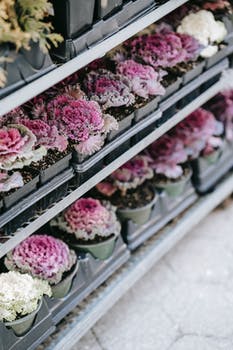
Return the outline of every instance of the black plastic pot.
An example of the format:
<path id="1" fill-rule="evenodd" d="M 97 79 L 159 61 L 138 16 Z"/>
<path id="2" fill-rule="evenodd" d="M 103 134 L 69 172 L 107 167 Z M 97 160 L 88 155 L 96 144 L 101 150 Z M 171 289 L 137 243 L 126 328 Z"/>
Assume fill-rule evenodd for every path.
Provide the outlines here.
<path id="1" fill-rule="evenodd" d="M 33 169 L 28 168 L 30 169 L 29 170 L 33 176 L 32 180 L 27 183 L 22 187 L 17 189 L 10 193 L 6 196 L 5 195 L 3 199 L 4 203 L 4 207 L 7 209 L 11 207 L 15 204 L 34 191 L 35 191 L 39 182 L 39 172 Z"/>
<path id="2" fill-rule="evenodd" d="M 119 129 L 114 131 L 112 131 L 108 134 L 107 138 L 109 142 L 110 141 L 117 137 L 119 135 L 120 135 L 129 128 L 131 127 L 133 119 L 134 119 L 134 112 L 132 112 L 132 113 L 128 115 L 122 119 L 118 121 L 119 127 Z"/>
<path id="3" fill-rule="evenodd" d="M 161 97 L 160 96 L 156 96 L 143 106 L 135 111 L 134 114 L 135 112 L 134 122 L 138 122 L 139 121 L 153 112 L 157 109 L 159 102 L 161 99 Z"/>
<path id="4" fill-rule="evenodd" d="M 202 157 L 195 160 L 191 162 L 193 170 L 193 176 L 192 178 L 193 184 L 199 194 L 204 194 L 212 190 L 214 187 L 221 179 L 233 166 L 233 156 L 232 158 L 233 150 L 233 146 L 231 143 L 225 142 L 223 147 L 221 156 L 213 163 L 209 162 L 209 159 L 202 158 Z"/>
<path id="5" fill-rule="evenodd" d="M 122 4 L 122 0 L 96 0 L 95 17 L 95 18 L 100 19 L 105 18 L 109 16 L 118 10 Z"/>
<path id="6" fill-rule="evenodd" d="M 24 336 L 18 337 L 14 334 L 13 330 L 9 329 L 2 323 L 0 323 L 0 340 L 1 338 L 0 346 L 0 350 L 25 350 L 25 349 L 29 350 L 36 349 L 55 329 L 50 312 L 49 312 L 47 304 L 44 299 L 42 305 L 35 319 L 34 323 L 32 327 Z"/>
<path id="7" fill-rule="evenodd" d="M 45 74 L 56 67 L 53 63 L 49 55 L 42 52 L 40 48 L 38 43 L 32 42 L 30 46 L 30 50 L 20 49 L 18 53 L 10 46 L 6 44 L 1 46 L 1 50 L 0 55 L 5 57 L 11 61 L 3 64 L 0 66 L 7 72 L 7 83 L 5 87 L 0 89 L 0 98 L 5 96 L 21 87 L 27 83 L 32 81 Z"/>
<path id="8" fill-rule="evenodd" d="M 110 258 L 104 261 L 99 260 L 94 258 L 89 254 L 80 254 L 79 259 L 79 269 L 77 274 L 73 281 L 71 289 L 69 293 L 65 298 L 61 299 L 52 299 L 48 300 L 49 308 L 52 314 L 53 320 L 56 324 L 63 318 L 81 302 L 85 298 L 90 294 L 104 282 L 118 269 L 129 259 L 130 254 L 126 246 L 123 242 L 121 237 L 119 237 L 116 243 L 114 251 Z"/>
<path id="9" fill-rule="evenodd" d="M 95 0 L 62 0 L 64 1 L 56 0 L 52 0 L 54 8 L 54 13 L 55 15 L 52 20 L 55 30 L 63 35 L 64 38 L 74 38 L 78 36 L 82 32 L 90 28 L 93 22 Z"/>
<path id="10" fill-rule="evenodd" d="M 40 170 L 40 183 L 43 184 L 47 183 L 50 180 L 65 170 L 69 167 L 70 161 L 72 157 L 72 154 L 70 153 L 68 154 L 57 162 L 52 165 L 51 165 L 45 169 Z M 37 167 L 36 169 L 38 169 Z"/>

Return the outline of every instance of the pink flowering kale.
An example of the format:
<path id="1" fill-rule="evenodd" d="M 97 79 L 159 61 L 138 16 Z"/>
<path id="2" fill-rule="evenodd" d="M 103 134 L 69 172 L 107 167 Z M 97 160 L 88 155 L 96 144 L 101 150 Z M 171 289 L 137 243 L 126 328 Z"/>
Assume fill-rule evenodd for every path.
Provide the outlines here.
<path id="1" fill-rule="evenodd" d="M 113 194 L 118 190 L 120 191 L 123 196 L 126 194 L 127 190 L 135 189 L 142 184 L 148 179 L 151 179 L 153 176 L 153 172 L 152 168 L 148 164 L 148 159 L 146 156 L 138 155 L 127 162 L 118 169 L 111 174 L 109 178 L 102 182 L 97 185 L 96 187 L 99 192 L 109 197 Z"/>
<path id="2" fill-rule="evenodd" d="M 37 147 L 39 145 L 44 146 L 47 150 L 51 149 L 56 149 L 62 152 L 65 151 L 68 145 L 68 142 L 66 137 L 59 134 L 58 130 L 56 126 L 51 126 L 45 122 L 41 120 L 19 119 L 20 124 L 21 124 L 25 126 L 35 135 L 37 139 L 36 143 Z"/>
<path id="3" fill-rule="evenodd" d="M 51 226 L 57 226 L 66 232 L 75 235 L 76 239 L 85 240 L 83 241 L 94 240 L 97 236 L 103 237 L 107 237 L 113 235 L 111 234 L 119 235 L 120 231 L 120 224 L 117 219 L 115 211 L 116 211 L 115 207 L 111 206 L 108 202 L 102 204 L 100 201 L 92 198 L 81 198 L 74 203 L 65 211 L 51 222 Z"/>
<path id="4" fill-rule="evenodd" d="M 199 108 L 192 113 L 175 127 L 171 132 L 171 134 L 183 142 L 187 153 L 192 158 L 196 158 L 205 147 L 207 143 L 215 140 L 215 135 L 220 135 L 223 131 L 223 125 L 215 119 L 214 115 L 210 112 L 202 108 Z"/>
<path id="5" fill-rule="evenodd" d="M 222 92 L 217 95 L 212 99 L 211 99 L 207 105 L 209 110 L 214 114 L 216 118 L 224 124 L 225 128 L 226 139 L 229 141 L 233 141 L 233 90 L 228 90 L 223 92 Z"/>
<path id="6" fill-rule="evenodd" d="M 147 152 L 151 159 L 150 166 L 154 169 L 156 174 L 160 174 L 165 176 L 169 178 L 175 179 L 183 175 L 183 170 L 181 164 L 187 161 L 187 155 L 182 141 L 175 137 L 171 137 L 166 134 L 160 138 L 148 147 Z"/>
<path id="7" fill-rule="evenodd" d="M 0 170 L 0 193 L 3 192 L 7 192 L 13 189 L 16 189 L 24 186 L 24 183 L 22 175 L 18 172 L 17 171 L 10 175 L 6 172 L 1 172 Z"/>
<path id="8" fill-rule="evenodd" d="M 10 170 L 19 168 L 23 168 L 24 166 L 29 165 L 34 161 L 38 161 L 42 159 L 46 155 L 47 151 L 43 146 L 35 148 L 36 142 L 36 137 L 26 126 L 13 124 L 6 127 L 0 128 L 0 169 L 6 170 Z"/>
<path id="9" fill-rule="evenodd" d="M 9 124 L 18 124 L 19 119 L 21 119 L 28 118 L 28 117 L 22 107 L 17 107 L 5 115 L 1 117 L 0 118 L 0 127 L 6 126 Z"/>
<path id="10" fill-rule="evenodd" d="M 22 273 L 27 273 L 35 277 L 48 281 L 50 285 L 58 284 L 62 279 L 64 273 L 69 271 L 76 262 L 77 258 L 75 252 L 69 249 L 68 245 L 59 239 L 46 235 L 34 235 L 29 237 L 22 242 L 10 252 L 7 255 L 4 262 L 7 268 Z"/>
<path id="11" fill-rule="evenodd" d="M 121 75 L 126 77 L 130 80 L 132 85 L 131 89 L 133 93 L 147 100 L 151 94 L 151 96 L 158 95 L 165 95 L 165 90 L 161 83 L 162 78 L 165 72 L 161 71 L 157 73 L 152 67 L 147 65 L 143 65 L 132 60 L 127 60 L 122 62 L 117 65 L 117 73 L 121 74 Z"/>
<path id="12" fill-rule="evenodd" d="M 59 132 L 76 144 L 76 150 L 83 155 L 91 155 L 100 149 L 103 145 L 107 133 L 118 128 L 118 124 L 113 116 L 102 114 L 100 107 L 95 101 L 76 100 L 66 95 L 59 95 L 48 103 L 47 109 L 48 113 L 48 123 L 53 126 L 56 126 Z"/>
<path id="13" fill-rule="evenodd" d="M 102 107 L 105 110 L 111 107 L 129 106 L 135 103 L 135 98 L 131 91 L 131 84 L 128 78 L 120 75 L 112 73 L 109 70 L 101 69 L 97 71 L 92 71 L 88 73 L 84 81 L 84 83 L 88 96 L 93 100 L 99 103 Z"/>

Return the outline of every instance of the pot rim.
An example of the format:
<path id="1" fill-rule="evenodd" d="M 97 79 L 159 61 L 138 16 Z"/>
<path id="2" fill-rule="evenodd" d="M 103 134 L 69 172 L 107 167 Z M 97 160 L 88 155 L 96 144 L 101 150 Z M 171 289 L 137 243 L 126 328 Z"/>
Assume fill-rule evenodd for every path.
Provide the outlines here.
<path id="1" fill-rule="evenodd" d="M 152 188 L 152 189 L 154 193 L 154 199 L 153 197 L 152 201 L 145 205 L 144 206 L 132 209 L 133 208 L 117 208 L 117 212 L 134 212 L 140 211 L 148 208 L 152 206 L 159 200 L 159 196 L 157 192 L 156 193 L 156 189 Z"/>
<path id="2" fill-rule="evenodd" d="M 66 273 L 68 273 L 66 277 L 61 279 L 61 281 L 56 284 L 50 284 L 50 286 L 52 289 L 55 288 L 68 279 L 73 278 L 74 275 L 78 272 L 80 264 L 78 258 L 76 262 L 72 267 L 71 270 Z"/>
<path id="3" fill-rule="evenodd" d="M 75 247 L 75 246 L 78 247 L 86 247 L 88 248 L 93 247 L 99 245 L 103 245 L 117 239 L 119 235 L 118 235 L 115 233 L 113 233 L 113 237 L 109 237 L 105 240 L 101 242 L 95 243 L 82 243 L 84 244 L 80 243 L 72 243 L 71 245 Z"/>
<path id="4" fill-rule="evenodd" d="M 42 305 L 43 301 L 43 296 L 40 300 L 38 305 L 36 309 L 32 312 L 31 313 L 24 316 L 16 320 L 9 322 L 4 322 L 4 325 L 7 327 L 13 327 L 11 326 L 19 324 L 27 320 L 33 316 L 37 316 L 36 315 L 39 311 Z"/>
<path id="5" fill-rule="evenodd" d="M 185 181 L 186 181 L 190 180 L 193 174 L 193 171 L 191 167 L 189 166 L 187 166 L 187 169 L 189 169 L 189 173 L 186 175 L 183 174 L 181 178 L 177 181 L 172 182 L 168 182 L 168 183 L 163 185 L 163 184 L 160 183 L 162 182 L 157 182 L 155 185 L 155 187 L 162 188 L 166 188 L 168 186 L 176 186 L 176 185 Z"/>

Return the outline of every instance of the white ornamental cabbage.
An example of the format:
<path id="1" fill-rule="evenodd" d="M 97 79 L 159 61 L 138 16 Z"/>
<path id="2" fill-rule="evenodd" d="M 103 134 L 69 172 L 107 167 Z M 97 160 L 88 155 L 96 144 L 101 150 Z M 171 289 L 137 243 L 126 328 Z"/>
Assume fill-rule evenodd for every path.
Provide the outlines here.
<path id="1" fill-rule="evenodd" d="M 31 313 L 37 309 L 40 300 L 42 299 L 43 295 L 51 296 L 52 294 L 51 289 L 47 281 L 39 280 L 41 279 L 34 278 L 27 274 L 20 274 L 22 273 L 11 271 L 13 272 L 4 273 L 0 274 L 0 322 L 11 322 L 15 320 Z"/>
<path id="2" fill-rule="evenodd" d="M 227 30 L 223 22 L 219 21 L 216 21 L 212 12 L 205 10 L 201 10 L 195 13 L 191 13 L 183 18 L 180 25 L 177 29 L 177 33 L 188 34 L 196 38 L 205 48 L 201 51 L 201 57 L 210 57 L 215 54 L 218 50 L 218 46 L 216 44 L 222 42 L 227 34 Z"/>

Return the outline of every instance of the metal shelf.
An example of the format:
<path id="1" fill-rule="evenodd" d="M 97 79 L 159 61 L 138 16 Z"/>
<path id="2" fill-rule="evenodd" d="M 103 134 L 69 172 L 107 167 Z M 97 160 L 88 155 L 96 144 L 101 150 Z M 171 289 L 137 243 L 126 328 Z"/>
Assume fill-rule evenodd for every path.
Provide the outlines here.
<path id="1" fill-rule="evenodd" d="M 70 350 L 77 342 L 120 298 L 141 278 L 151 269 L 153 265 L 171 249 L 177 243 L 186 235 L 205 217 L 225 199 L 233 192 L 233 175 L 232 173 L 221 182 L 213 193 L 202 197 L 175 222 L 169 225 L 162 230 L 137 251 L 133 253 L 128 263 L 117 273 L 112 276 L 105 285 L 101 287 L 80 306 L 73 310 L 67 319 L 68 323 L 64 320 L 58 327 L 58 331 L 43 345 L 43 349 L 48 350 Z"/>
<path id="2" fill-rule="evenodd" d="M 197 108 L 199 107 L 224 88 L 227 78 L 226 78 L 219 81 L 190 103 L 171 118 L 160 127 L 156 129 L 147 136 L 146 137 L 108 165 L 106 167 L 80 186 L 51 208 L 46 211 L 33 221 L 28 224 L 27 226 L 16 231 L 14 236 L 4 243 L 0 245 L 0 258 L 4 256 L 8 251 L 12 249 L 23 240 L 32 234 L 59 213 L 97 184 L 127 161 L 137 154 L 154 141 L 164 134 Z"/>
<path id="3" fill-rule="evenodd" d="M 24 103 L 49 88 L 94 60 L 105 55 L 110 50 L 156 21 L 157 21 L 178 7 L 187 2 L 187 0 L 171 0 L 136 20 L 109 37 L 86 50 L 70 61 L 58 67 L 54 70 L 41 77 L 6 97 L 0 100 L 0 116 L 1 116 Z"/>

